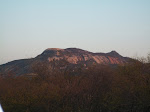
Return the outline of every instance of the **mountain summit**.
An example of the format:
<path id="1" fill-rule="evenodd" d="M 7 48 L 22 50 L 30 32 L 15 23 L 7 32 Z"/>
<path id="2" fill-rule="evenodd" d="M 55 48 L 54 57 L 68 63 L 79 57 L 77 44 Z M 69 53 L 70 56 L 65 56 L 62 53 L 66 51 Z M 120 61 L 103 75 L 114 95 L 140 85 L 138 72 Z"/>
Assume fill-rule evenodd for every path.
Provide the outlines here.
<path id="1" fill-rule="evenodd" d="M 37 62 L 41 62 L 46 64 L 54 69 L 56 68 L 61 69 L 66 69 L 71 68 L 73 69 L 77 67 L 80 68 L 82 64 L 85 68 L 87 68 L 92 65 L 100 64 L 107 65 L 122 65 L 126 63 L 128 63 L 129 59 L 120 55 L 120 54 L 115 51 L 112 51 L 108 53 L 95 53 L 84 50 L 77 48 L 69 48 L 65 49 L 55 48 L 48 48 L 39 55 L 34 58 L 30 59 L 14 60 L 16 61 L 9 62 L 0 66 L 0 73 L 3 74 L 9 74 L 11 73 L 17 75 L 21 75 L 25 74 L 32 73 L 32 65 Z"/>
<path id="2" fill-rule="evenodd" d="M 80 49 L 76 48 L 58 49 L 60 48 L 49 48 L 47 49 L 40 55 L 36 57 L 37 59 L 50 62 L 53 61 L 65 60 L 71 64 L 77 64 L 82 63 L 86 64 L 90 62 L 99 64 L 122 64 L 126 63 L 127 60 L 116 52 L 117 51 L 112 51 L 109 53 L 94 53 Z"/>

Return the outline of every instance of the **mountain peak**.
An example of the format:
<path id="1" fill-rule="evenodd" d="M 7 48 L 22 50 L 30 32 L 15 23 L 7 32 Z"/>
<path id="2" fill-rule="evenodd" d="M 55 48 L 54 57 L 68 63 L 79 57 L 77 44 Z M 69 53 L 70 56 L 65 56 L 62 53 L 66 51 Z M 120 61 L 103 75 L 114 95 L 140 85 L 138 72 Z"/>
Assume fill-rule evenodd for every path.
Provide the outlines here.
<path id="1" fill-rule="evenodd" d="M 88 52 L 88 51 L 78 48 L 68 48 L 64 50 L 75 52 Z"/>
<path id="2" fill-rule="evenodd" d="M 54 50 L 52 51 L 61 51 L 65 49 L 55 48 L 48 48 L 44 51 Z"/>
<path id="3" fill-rule="evenodd" d="M 122 56 L 114 50 L 113 50 L 107 54 L 109 54 L 109 55 L 117 57 L 120 56 L 118 57 Z"/>
<path id="4" fill-rule="evenodd" d="M 113 50 L 109 53 L 118 54 L 115 50 L 114 50 Z"/>
<path id="5" fill-rule="evenodd" d="M 42 62 L 53 68 L 53 69 L 58 68 L 61 70 L 63 69 L 64 70 L 72 68 L 80 68 L 82 64 L 86 68 L 96 64 L 112 65 L 116 65 L 117 64 L 122 65 L 126 63 L 128 63 L 128 58 L 125 58 L 119 54 L 115 51 L 112 51 L 108 53 L 95 53 L 84 50 L 77 48 L 69 48 L 65 49 L 55 48 L 47 48 L 43 53 L 39 55 L 34 58 L 30 59 L 13 61 L 6 64 L 0 66 L 0 70 L 3 74 L 14 73 L 17 75 L 21 75 L 29 73 L 32 73 L 32 65 L 34 65 L 34 63 L 41 62 Z"/>

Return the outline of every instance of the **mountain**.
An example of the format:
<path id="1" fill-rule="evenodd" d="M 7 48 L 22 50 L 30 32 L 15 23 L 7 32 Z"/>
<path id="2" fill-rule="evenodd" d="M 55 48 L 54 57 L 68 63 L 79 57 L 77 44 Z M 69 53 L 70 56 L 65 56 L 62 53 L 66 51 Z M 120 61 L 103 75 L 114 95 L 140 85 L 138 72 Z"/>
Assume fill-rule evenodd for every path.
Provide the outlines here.
<path id="1" fill-rule="evenodd" d="M 51 69 L 56 69 L 56 68 L 60 70 L 72 69 L 73 70 L 77 68 L 84 68 L 88 69 L 89 66 L 98 64 L 109 65 L 123 65 L 129 62 L 130 58 L 124 57 L 119 54 L 115 51 L 112 51 L 108 53 L 95 53 L 80 49 L 76 48 L 58 49 L 60 48 L 47 48 L 43 53 L 39 55 L 34 58 L 28 59 L 24 59 L 12 61 L 2 65 L 0 65 L 0 74 L 3 75 L 10 75 L 12 74 L 18 76 L 26 74 L 29 74 L 34 72 L 33 70 L 33 66 L 31 65 L 40 64 L 37 62 L 43 63 L 51 67 Z"/>

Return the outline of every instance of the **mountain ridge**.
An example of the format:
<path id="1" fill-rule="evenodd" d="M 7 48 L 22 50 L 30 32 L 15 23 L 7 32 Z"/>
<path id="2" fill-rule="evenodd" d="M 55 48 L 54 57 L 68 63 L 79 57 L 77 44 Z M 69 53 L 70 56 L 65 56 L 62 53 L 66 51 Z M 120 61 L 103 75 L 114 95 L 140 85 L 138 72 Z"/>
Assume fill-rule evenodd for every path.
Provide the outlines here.
<path id="1" fill-rule="evenodd" d="M 42 62 L 48 65 L 48 66 L 52 66 L 52 68 L 59 68 L 57 69 L 63 68 L 65 69 L 70 68 L 74 69 L 74 67 L 76 67 L 80 68 L 81 65 L 84 65 L 86 69 L 87 68 L 92 65 L 94 64 L 113 65 L 123 65 L 127 63 L 128 63 L 130 58 L 121 56 L 120 54 L 115 51 L 112 51 L 108 53 L 95 53 L 77 48 L 68 48 L 64 49 L 56 48 L 47 48 L 47 49 L 42 52 L 42 53 L 38 55 L 34 58 L 26 59 L 15 60 L 7 63 L 5 64 L 0 65 L 0 73 L 3 74 L 16 74 L 17 76 L 25 74 L 32 73 L 32 65 L 37 62 Z"/>

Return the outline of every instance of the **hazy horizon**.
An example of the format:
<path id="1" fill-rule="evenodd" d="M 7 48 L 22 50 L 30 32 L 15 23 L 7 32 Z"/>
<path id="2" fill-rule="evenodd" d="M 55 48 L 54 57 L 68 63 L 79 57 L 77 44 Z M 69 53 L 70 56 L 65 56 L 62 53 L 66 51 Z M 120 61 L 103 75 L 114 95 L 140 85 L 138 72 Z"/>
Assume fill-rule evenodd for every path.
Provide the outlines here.
<path id="1" fill-rule="evenodd" d="M 7 0 L 3 1 L 1 0 L 0 3 L 0 65 L 10 61 L 18 59 L 29 58 L 34 57 L 38 55 L 48 48 L 68 48 L 73 47 L 82 49 L 87 50 L 93 52 L 102 52 L 106 53 L 114 50 L 123 56 L 133 57 L 137 56 L 141 57 L 142 56 L 146 57 L 149 52 L 150 54 L 150 0 L 126 0 L 122 1 L 116 0 L 78 0 L 74 1 L 60 0 L 50 1 L 52 0 L 38 0 L 40 1 L 32 0 L 21 1 L 19 0 Z"/>

